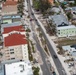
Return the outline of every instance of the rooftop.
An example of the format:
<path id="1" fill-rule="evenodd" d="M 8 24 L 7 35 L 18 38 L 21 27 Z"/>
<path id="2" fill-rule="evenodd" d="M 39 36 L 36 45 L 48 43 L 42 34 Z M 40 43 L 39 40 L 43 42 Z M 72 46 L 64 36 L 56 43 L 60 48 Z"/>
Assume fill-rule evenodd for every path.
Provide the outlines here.
<path id="1" fill-rule="evenodd" d="M 9 64 L 5 64 L 5 75 L 33 75 L 32 67 L 30 63 L 31 62 L 25 61 L 27 62 L 21 61 L 23 62 L 17 62 Z"/>
<path id="2" fill-rule="evenodd" d="M 62 46 L 63 50 L 66 50 L 64 51 L 68 50 L 73 57 L 76 58 L 76 47 L 75 49 L 76 45 L 68 45 L 66 46 Z M 73 46 L 74 46 L 74 47 L 73 48 Z"/>
<path id="3" fill-rule="evenodd" d="M 4 1 L 3 6 L 13 5 L 17 5 L 17 1 L 9 1 L 9 0 L 5 2 Z"/>
<path id="4" fill-rule="evenodd" d="M 76 7 L 71 7 L 71 10 L 76 11 Z"/>
<path id="5" fill-rule="evenodd" d="M 27 44 L 27 39 L 26 41 L 25 35 L 21 35 L 20 33 L 12 33 L 14 34 L 9 34 L 8 36 L 4 38 L 4 45 L 5 47 L 10 46 L 20 45 Z"/>
<path id="6" fill-rule="evenodd" d="M 18 26 L 14 26 L 10 27 L 5 27 L 4 30 L 3 34 L 8 33 L 12 31 L 17 31 L 24 32 L 25 31 L 22 25 Z"/>
<path id="7" fill-rule="evenodd" d="M 14 15 L 6 15 L 2 16 L 2 19 L 6 19 L 13 18 L 11 19 L 16 18 L 21 18 L 21 16 L 17 14 L 12 14 Z"/>
<path id="8" fill-rule="evenodd" d="M 9 24 L 1 24 L 1 33 L 3 33 L 3 29 L 6 27 L 9 27 L 18 26 L 22 25 L 21 21 L 17 22 L 16 22 Z"/>
<path id="9" fill-rule="evenodd" d="M 65 26 L 57 27 L 58 30 L 65 29 L 70 29 L 74 28 L 75 30 L 76 26 L 72 25 L 68 25 L 70 26 Z"/>
<path id="10" fill-rule="evenodd" d="M 55 13 L 55 15 L 51 17 L 52 16 L 48 17 L 53 20 L 56 25 L 56 26 L 61 25 L 64 21 L 65 24 L 69 24 L 68 20 L 67 20 L 63 14 L 56 15 Z"/>
<path id="11" fill-rule="evenodd" d="M 12 5 L 14 6 L 3 6 L 2 9 L 2 13 L 0 14 L 4 15 L 8 15 L 11 14 L 9 15 L 13 14 L 17 14 L 18 8 L 17 10 L 17 5 Z"/>

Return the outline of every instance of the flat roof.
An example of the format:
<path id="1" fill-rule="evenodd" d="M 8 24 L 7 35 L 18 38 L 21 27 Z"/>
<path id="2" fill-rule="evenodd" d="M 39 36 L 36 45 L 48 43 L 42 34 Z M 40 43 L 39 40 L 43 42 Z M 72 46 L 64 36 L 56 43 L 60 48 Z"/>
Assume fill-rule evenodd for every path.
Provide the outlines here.
<path id="1" fill-rule="evenodd" d="M 24 61 L 26 62 L 22 61 L 21 62 L 17 62 L 9 64 L 5 64 L 5 75 L 33 75 L 32 67 L 29 61 Z"/>
<path id="2" fill-rule="evenodd" d="M 3 28 L 7 27 L 18 26 L 22 25 L 21 21 L 17 21 L 19 22 L 16 22 L 8 24 L 1 24 L 1 33 L 3 33 Z"/>
<path id="3" fill-rule="evenodd" d="M 65 29 L 69 29 L 76 28 L 76 26 L 72 25 L 67 26 L 57 27 L 57 30 Z"/>

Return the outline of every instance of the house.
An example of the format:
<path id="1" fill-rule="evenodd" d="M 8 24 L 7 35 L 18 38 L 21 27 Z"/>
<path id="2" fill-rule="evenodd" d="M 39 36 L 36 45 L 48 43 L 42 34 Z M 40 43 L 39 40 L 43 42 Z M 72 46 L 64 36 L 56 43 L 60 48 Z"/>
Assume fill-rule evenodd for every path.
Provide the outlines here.
<path id="1" fill-rule="evenodd" d="M 17 62 L 6 64 L 5 65 L 5 75 L 33 75 L 32 66 L 30 62 L 28 61 L 19 61 L 21 62 Z"/>

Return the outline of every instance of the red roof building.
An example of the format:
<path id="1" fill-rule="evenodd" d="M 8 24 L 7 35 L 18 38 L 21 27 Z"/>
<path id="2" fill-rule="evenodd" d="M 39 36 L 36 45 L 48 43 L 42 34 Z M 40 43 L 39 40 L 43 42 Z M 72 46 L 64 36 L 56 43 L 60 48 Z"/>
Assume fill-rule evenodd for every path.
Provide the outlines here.
<path id="1" fill-rule="evenodd" d="M 5 0 L 7 1 L 3 3 L 3 6 L 15 5 L 17 5 L 17 0 Z"/>
<path id="2" fill-rule="evenodd" d="M 22 25 L 18 26 L 8 27 L 4 28 L 4 30 L 3 34 L 4 34 L 14 31 L 24 32 L 25 31 Z"/>
<path id="3" fill-rule="evenodd" d="M 54 5 L 54 0 L 49 0 L 50 4 Z"/>
<path id="4" fill-rule="evenodd" d="M 17 34 L 19 33 L 13 33 L 15 34 L 10 34 L 10 35 L 4 38 L 4 45 L 5 47 L 12 46 L 20 45 L 27 44 L 27 40 L 25 39 L 25 35 Z"/>

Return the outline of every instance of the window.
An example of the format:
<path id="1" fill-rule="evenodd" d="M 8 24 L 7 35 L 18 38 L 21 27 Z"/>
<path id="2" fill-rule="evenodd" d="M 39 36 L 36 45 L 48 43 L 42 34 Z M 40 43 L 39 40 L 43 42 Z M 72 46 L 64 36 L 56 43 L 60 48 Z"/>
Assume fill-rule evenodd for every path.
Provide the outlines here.
<path id="1" fill-rule="evenodd" d="M 14 52 L 10 52 L 10 54 L 14 54 Z"/>
<path id="2" fill-rule="evenodd" d="M 10 49 L 10 51 L 14 51 L 14 49 Z"/>
<path id="3" fill-rule="evenodd" d="M 10 59 L 14 59 L 16 58 L 12 58 Z"/>

